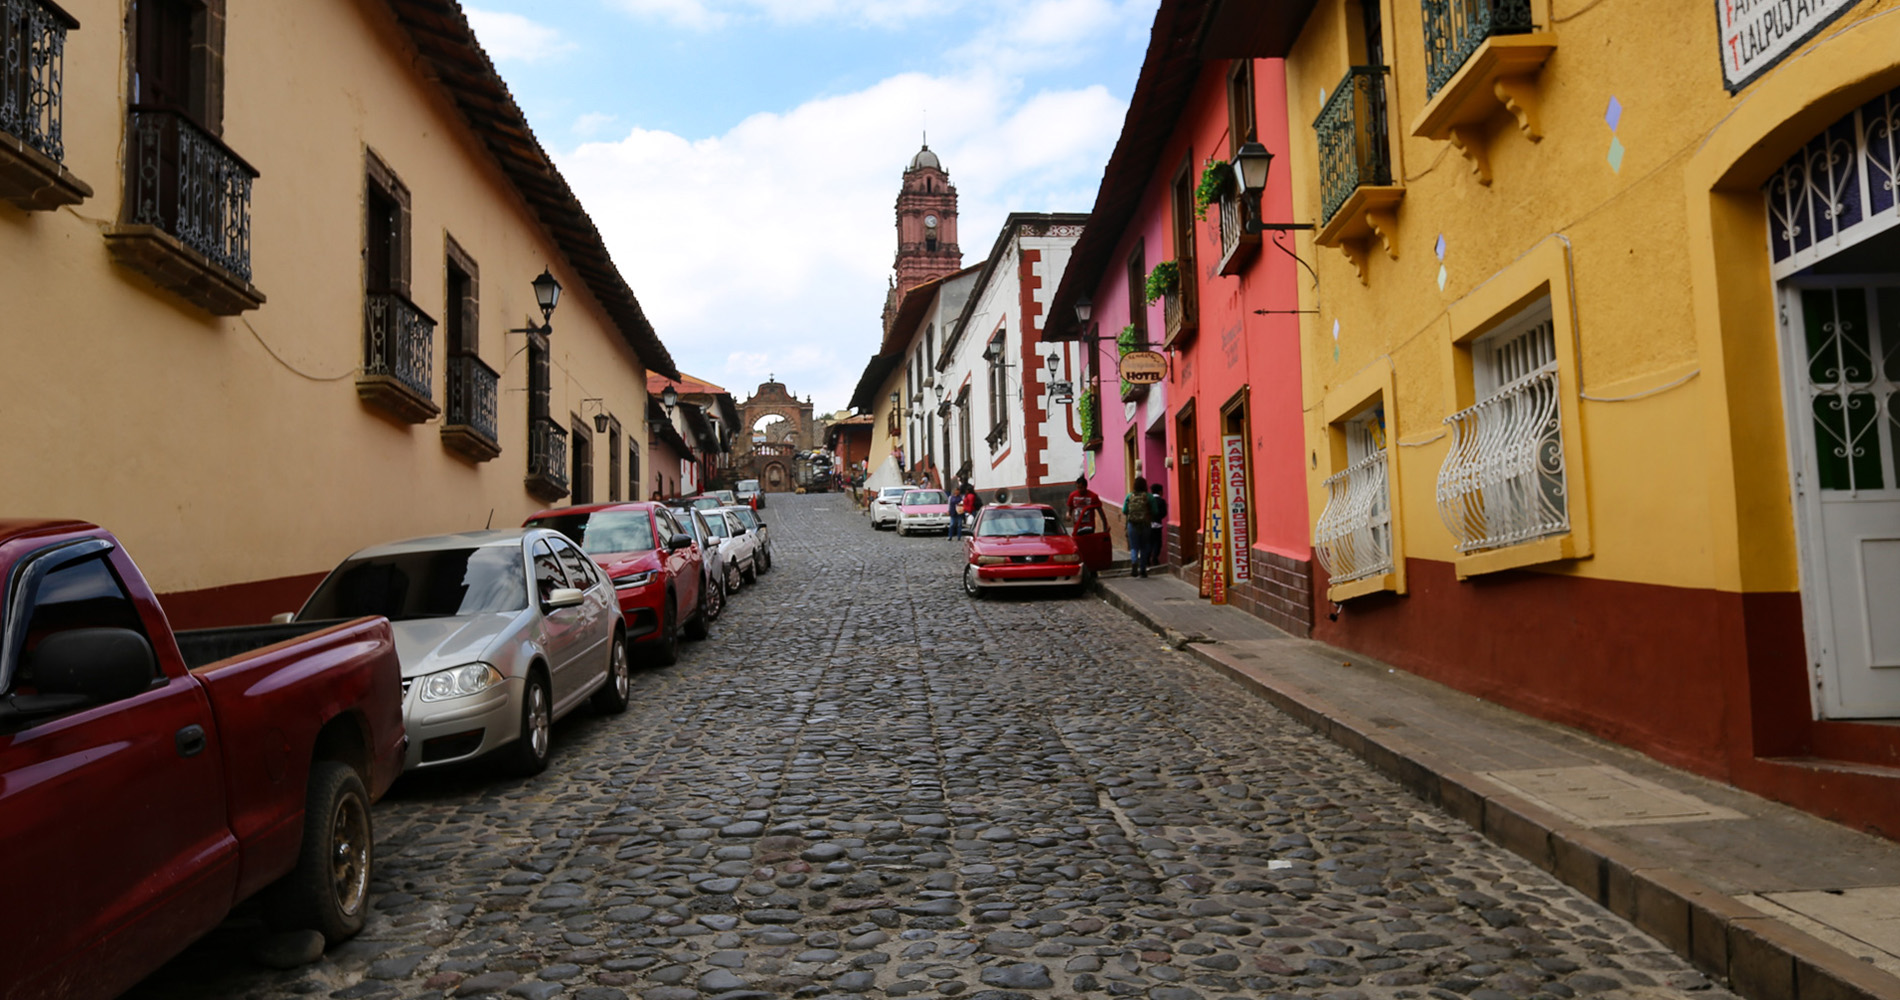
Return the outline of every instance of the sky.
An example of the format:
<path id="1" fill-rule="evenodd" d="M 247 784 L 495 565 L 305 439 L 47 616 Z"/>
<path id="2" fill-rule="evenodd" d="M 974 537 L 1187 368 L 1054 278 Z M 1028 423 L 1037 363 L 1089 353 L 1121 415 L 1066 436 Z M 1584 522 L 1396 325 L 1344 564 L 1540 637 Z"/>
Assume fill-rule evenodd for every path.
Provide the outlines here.
<path id="1" fill-rule="evenodd" d="M 1089 211 L 1142 62 L 1158 0 L 477 0 L 463 8 L 537 134 L 602 232 L 613 257 L 682 371 L 724 386 L 742 400 L 771 374 L 822 412 L 844 408 L 881 337 L 880 319 L 896 246 L 894 204 L 904 169 L 927 135 L 959 192 L 958 240 L 966 267 L 982 261 L 1009 211 Z"/>

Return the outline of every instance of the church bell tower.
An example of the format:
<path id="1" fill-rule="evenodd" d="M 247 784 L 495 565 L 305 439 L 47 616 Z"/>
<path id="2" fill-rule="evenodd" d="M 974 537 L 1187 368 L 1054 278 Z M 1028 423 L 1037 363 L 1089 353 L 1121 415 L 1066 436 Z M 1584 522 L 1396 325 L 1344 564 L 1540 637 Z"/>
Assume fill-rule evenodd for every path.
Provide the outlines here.
<path id="1" fill-rule="evenodd" d="M 927 281 L 953 273 L 961 268 L 961 253 L 957 241 L 957 193 L 939 159 L 926 143 L 913 158 L 905 172 L 895 208 L 898 244 L 894 265 L 896 273 L 894 296 L 898 300 L 912 288 Z"/>

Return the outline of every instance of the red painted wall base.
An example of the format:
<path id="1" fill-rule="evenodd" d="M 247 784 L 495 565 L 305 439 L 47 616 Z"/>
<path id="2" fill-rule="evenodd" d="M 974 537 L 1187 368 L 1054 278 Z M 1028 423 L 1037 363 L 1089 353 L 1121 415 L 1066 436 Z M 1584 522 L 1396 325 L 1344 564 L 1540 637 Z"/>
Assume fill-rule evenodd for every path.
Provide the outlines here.
<path id="1" fill-rule="evenodd" d="M 159 600 L 173 628 L 180 630 L 266 623 L 277 613 L 297 611 L 328 573 L 327 571 L 197 590 L 159 594 Z"/>

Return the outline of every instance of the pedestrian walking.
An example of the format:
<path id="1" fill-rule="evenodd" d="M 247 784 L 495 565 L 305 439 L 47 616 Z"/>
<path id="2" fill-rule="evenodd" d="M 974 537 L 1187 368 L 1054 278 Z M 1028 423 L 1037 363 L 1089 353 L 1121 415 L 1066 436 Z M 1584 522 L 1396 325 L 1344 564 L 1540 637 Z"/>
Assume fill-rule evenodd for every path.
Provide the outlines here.
<path id="1" fill-rule="evenodd" d="M 1134 481 L 1132 490 L 1124 496 L 1123 509 L 1132 576 L 1143 577 L 1147 576 L 1147 554 L 1152 519 L 1152 498 L 1145 478 L 1137 476 Z"/>
<path id="2" fill-rule="evenodd" d="M 1163 495 L 1163 485 L 1159 480 L 1150 484 L 1151 510 L 1151 529 L 1147 554 L 1149 568 L 1165 563 L 1165 545 L 1164 540 L 1165 524 L 1168 508 Z"/>
<path id="3" fill-rule="evenodd" d="M 975 489 L 965 480 L 959 508 L 965 519 L 965 531 L 973 536 L 975 532 L 977 512 L 981 505 L 980 497 Z"/>
<path id="4" fill-rule="evenodd" d="M 1101 505 L 1101 498 L 1089 488 L 1086 476 L 1079 476 L 1075 482 L 1075 490 L 1068 495 L 1067 508 L 1071 524 L 1074 524 L 1079 513 L 1088 507 Z"/>
<path id="5" fill-rule="evenodd" d="M 963 529 L 963 505 L 964 485 L 958 482 L 953 489 L 948 506 L 949 523 L 947 533 L 947 537 L 951 540 L 956 540 L 962 537 Z"/>

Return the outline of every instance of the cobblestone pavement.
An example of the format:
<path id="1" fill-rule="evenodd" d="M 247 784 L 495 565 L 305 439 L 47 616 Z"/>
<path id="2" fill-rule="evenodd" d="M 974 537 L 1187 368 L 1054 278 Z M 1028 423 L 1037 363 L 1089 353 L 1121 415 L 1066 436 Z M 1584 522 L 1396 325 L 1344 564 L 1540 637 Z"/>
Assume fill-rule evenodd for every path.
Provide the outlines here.
<path id="1" fill-rule="evenodd" d="M 678 666 L 639 673 L 632 708 L 620 718 L 576 717 L 557 726 L 553 767 L 532 781 L 494 778 L 481 769 L 406 777 L 374 813 L 379 840 L 372 920 L 361 937 L 296 971 L 267 971 L 250 958 L 258 927 L 241 915 L 140 987 L 139 997 L 471 997 L 680 1000 L 842 996 L 1023 1000 L 1106 996 L 1185 1000 L 1267 996 L 1437 998 L 1727 996 L 1652 939 L 1423 803 L 1092 597 L 968 599 L 958 591 L 958 548 L 945 541 L 874 533 L 842 496 L 772 497 L 775 570 L 737 596 L 711 641 L 689 646 Z"/>

